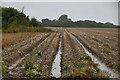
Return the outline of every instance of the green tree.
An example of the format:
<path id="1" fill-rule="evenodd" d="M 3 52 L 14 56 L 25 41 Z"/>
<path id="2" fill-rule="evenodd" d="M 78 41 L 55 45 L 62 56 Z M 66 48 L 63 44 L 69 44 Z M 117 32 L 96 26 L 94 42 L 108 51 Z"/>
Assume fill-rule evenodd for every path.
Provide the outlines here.
<path id="1" fill-rule="evenodd" d="M 39 24 L 39 23 L 36 18 L 31 18 L 30 25 L 33 26 L 38 26 Z"/>
<path id="2" fill-rule="evenodd" d="M 3 28 L 7 28 L 8 27 L 10 22 L 9 23 L 9 19 L 18 13 L 18 11 L 16 9 L 12 8 L 2 8 L 2 26 Z"/>

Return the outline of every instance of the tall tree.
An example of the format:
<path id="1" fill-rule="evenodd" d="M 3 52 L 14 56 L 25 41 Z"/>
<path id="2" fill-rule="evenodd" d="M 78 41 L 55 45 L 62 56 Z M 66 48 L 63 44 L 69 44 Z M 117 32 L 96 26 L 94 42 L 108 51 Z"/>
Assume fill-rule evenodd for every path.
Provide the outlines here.
<path id="1" fill-rule="evenodd" d="M 31 18 L 30 24 L 32 25 L 30 26 L 38 26 L 39 24 L 37 20 L 35 19 L 37 18 Z"/>

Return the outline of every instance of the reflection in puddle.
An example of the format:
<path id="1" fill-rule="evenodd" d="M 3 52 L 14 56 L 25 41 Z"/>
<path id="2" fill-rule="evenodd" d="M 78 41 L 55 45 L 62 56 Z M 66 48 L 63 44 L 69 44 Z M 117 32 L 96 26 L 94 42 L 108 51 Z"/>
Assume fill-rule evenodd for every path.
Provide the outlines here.
<path id="1" fill-rule="evenodd" d="M 61 59 L 61 54 L 62 54 L 61 50 L 62 40 L 62 36 L 60 36 L 59 46 L 58 51 L 53 63 L 51 72 L 52 76 L 52 77 L 56 77 L 57 78 L 61 77 L 61 65 L 60 67 Z"/>

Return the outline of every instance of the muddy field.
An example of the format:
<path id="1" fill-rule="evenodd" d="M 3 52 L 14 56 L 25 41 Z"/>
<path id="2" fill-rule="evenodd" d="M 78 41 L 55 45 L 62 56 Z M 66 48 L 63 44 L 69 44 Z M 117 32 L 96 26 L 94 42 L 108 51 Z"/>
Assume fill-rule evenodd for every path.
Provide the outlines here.
<path id="1" fill-rule="evenodd" d="M 94 55 L 100 58 L 100 60 L 106 63 L 106 65 L 116 70 L 120 68 L 118 67 L 120 67 L 118 63 L 120 62 L 120 60 L 118 52 L 118 29 L 114 29 L 112 28 L 108 29 L 108 28 L 103 29 L 97 28 L 99 29 L 95 28 L 97 29 L 93 28 L 95 29 L 86 29 L 82 28 L 84 29 L 68 29 L 69 31 L 70 32 L 76 36 L 84 45 L 85 46 L 89 48 L 93 54 Z"/>
<path id="2" fill-rule="evenodd" d="M 22 78 L 20 77 L 27 78 L 35 77 L 39 78 L 54 77 L 58 78 L 58 76 L 62 78 L 80 77 L 81 78 L 118 78 L 118 74 L 117 72 L 120 68 L 119 64 L 120 60 L 118 54 L 118 32 L 117 28 L 67 28 L 63 28 L 56 27 L 52 28 L 49 29 L 51 29 L 55 31 L 56 32 L 48 33 L 40 33 L 28 34 L 29 37 L 21 38 L 18 39 L 18 36 L 16 37 L 19 41 L 15 42 L 15 38 L 12 42 L 10 36 L 14 38 L 15 35 L 18 35 L 16 34 L 9 34 L 9 36 L 3 36 L 3 45 L 1 46 L 4 46 L 2 53 L 3 57 L 3 77 L 8 78 L 6 77 L 18 78 Z M 10 43 L 9 44 L 9 45 L 6 44 Z M 9 42 L 7 43 L 8 40 Z M 58 56 L 60 55 L 61 57 Z M 58 75 L 53 75 L 56 74 Z"/>

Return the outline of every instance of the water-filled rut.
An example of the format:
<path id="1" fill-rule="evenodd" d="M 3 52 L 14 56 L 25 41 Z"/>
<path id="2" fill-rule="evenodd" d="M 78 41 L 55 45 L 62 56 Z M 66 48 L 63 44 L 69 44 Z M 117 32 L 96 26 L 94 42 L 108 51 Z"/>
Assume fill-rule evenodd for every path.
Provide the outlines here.
<path id="1" fill-rule="evenodd" d="M 52 75 L 50 76 L 58 78 L 61 77 L 61 66 L 60 65 L 61 61 L 61 57 L 62 51 L 61 50 L 62 40 L 62 36 L 61 34 L 59 42 L 59 46 L 58 50 L 57 55 L 56 55 L 52 65 L 51 73 Z"/>
<path id="2" fill-rule="evenodd" d="M 97 67 L 101 70 L 108 72 L 110 74 L 110 78 L 119 78 L 119 77 L 118 73 L 113 71 L 113 70 L 108 67 L 103 63 L 96 57 L 93 55 L 92 56 L 92 52 L 91 54 L 88 49 L 76 38 L 77 37 L 73 35 L 68 32 L 66 32 L 72 36 L 70 37 L 74 37 L 72 38 L 76 39 L 77 42 L 81 45 L 85 52 L 85 53 L 89 55 L 94 63 L 94 64 L 98 64 L 98 66 Z"/>

